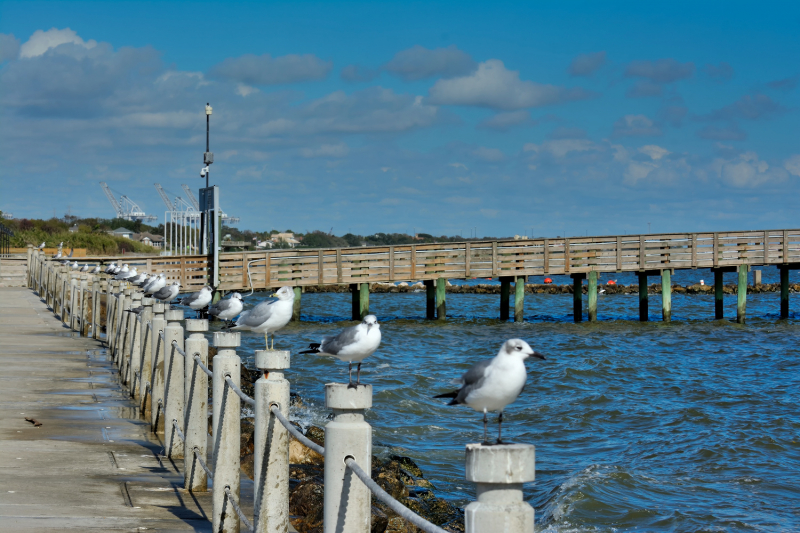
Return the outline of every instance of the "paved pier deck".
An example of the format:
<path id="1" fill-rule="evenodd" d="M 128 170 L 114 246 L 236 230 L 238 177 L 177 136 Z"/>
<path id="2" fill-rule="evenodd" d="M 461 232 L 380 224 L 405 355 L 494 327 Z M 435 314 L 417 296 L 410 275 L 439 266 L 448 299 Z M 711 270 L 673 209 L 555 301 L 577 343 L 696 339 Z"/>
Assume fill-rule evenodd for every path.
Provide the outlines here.
<path id="1" fill-rule="evenodd" d="M 25 288 L 0 288 L 0 531 L 53 531 L 67 529 L 103 531 L 210 531 L 211 493 L 192 494 L 181 489 L 183 477 L 176 466 L 160 455 L 162 444 L 150 433 L 148 425 L 139 419 L 127 392 L 118 382 L 115 366 L 107 360 L 102 344 L 70 331 L 58 320 L 34 292 Z M 35 428 L 25 417 L 39 421 L 42 425 Z"/>

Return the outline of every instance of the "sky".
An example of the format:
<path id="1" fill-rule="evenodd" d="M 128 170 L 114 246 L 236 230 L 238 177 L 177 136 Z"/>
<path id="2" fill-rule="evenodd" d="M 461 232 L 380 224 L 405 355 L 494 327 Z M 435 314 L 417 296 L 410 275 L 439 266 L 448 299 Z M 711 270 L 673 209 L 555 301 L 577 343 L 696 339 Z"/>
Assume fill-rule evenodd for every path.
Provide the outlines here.
<path id="1" fill-rule="evenodd" d="M 110 218 L 115 215 L 98 182 L 103 181 L 163 221 L 165 208 L 152 184 L 159 183 L 172 195 L 183 195 L 181 183 L 198 190 L 205 146 L 205 103 L 211 102 L 211 183 L 220 186 L 223 210 L 241 218 L 240 229 L 369 233 L 396 232 L 476 236 L 565 236 L 797 228 L 800 185 L 800 31 L 800 5 L 796 2 L 360 2 L 45 2 L 0 0 L 0 209 L 20 218 L 72 215 Z"/>

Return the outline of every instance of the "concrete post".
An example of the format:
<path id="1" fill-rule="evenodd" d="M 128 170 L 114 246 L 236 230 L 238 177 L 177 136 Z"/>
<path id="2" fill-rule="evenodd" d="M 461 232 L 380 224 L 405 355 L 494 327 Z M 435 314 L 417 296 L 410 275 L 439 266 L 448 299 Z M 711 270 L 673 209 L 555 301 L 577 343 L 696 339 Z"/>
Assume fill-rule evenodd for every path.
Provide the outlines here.
<path id="1" fill-rule="evenodd" d="M 292 316 L 292 321 L 300 321 L 301 308 L 302 288 L 297 286 L 293 287 L 294 297 Z"/>
<path id="2" fill-rule="evenodd" d="M 722 319 L 724 316 L 724 289 L 723 270 L 718 269 L 714 271 L 715 304 L 715 319 Z"/>
<path id="3" fill-rule="evenodd" d="M 436 303 L 436 294 L 435 290 L 434 280 L 424 280 L 423 283 L 426 289 L 426 319 L 431 320 L 435 319 Z"/>
<path id="4" fill-rule="evenodd" d="M 119 306 L 117 319 L 119 326 L 118 334 L 115 343 L 115 360 L 121 372 L 124 365 L 124 359 L 128 352 L 129 347 L 127 341 L 129 337 L 128 318 L 129 314 L 124 311 L 131 309 L 131 288 L 124 288 L 121 303 Z"/>
<path id="5" fill-rule="evenodd" d="M 33 245 L 29 244 L 28 243 L 26 253 L 27 251 L 26 276 L 26 287 L 33 288 L 32 275 L 33 253 Z"/>
<path id="6" fill-rule="evenodd" d="M 648 284 L 648 275 L 644 272 L 638 272 L 639 290 L 639 321 L 649 321 L 649 307 Z"/>
<path id="7" fill-rule="evenodd" d="M 671 322 L 671 272 L 668 268 L 661 271 L 662 297 L 662 318 L 664 322 Z"/>
<path id="8" fill-rule="evenodd" d="M 208 329 L 208 320 L 202 319 L 186 319 L 186 332 L 190 335 L 185 341 L 185 351 L 187 355 L 184 372 L 186 377 L 184 393 L 185 403 L 185 413 L 184 434 L 186 438 L 184 461 L 184 489 L 195 492 L 205 492 L 207 488 L 207 475 L 198 462 L 194 452 L 195 449 L 203 461 L 207 461 L 207 450 L 208 376 L 199 368 L 193 357 L 198 354 L 203 364 L 208 365 L 208 342 L 204 334 Z"/>
<path id="9" fill-rule="evenodd" d="M 284 379 L 284 370 L 290 368 L 290 351 L 255 351 L 255 366 L 264 373 L 255 384 L 254 483 L 254 533 L 286 533 L 289 529 L 289 433 L 270 411 L 271 405 L 277 405 L 285 417 L 289 416 L 290 387 L 289 382 Z"/>
<path id="10" fill-rule="evenodd" d="M 349 388 L 347 384 L 331 383 L 326 385 L 326 406 L 333 411 L 334 419 L 325 426 L 324 503 L 324 533 L 369 533 L 371 528 L 371 494 L 368 488 L 346 467 L 345 460 L 348 456 L 353 457 L 360 466 L 368 472 L 371 468 L 372 434 L 371 426 L 364 421 L 364 411 L 372 406 L 372 386 L 363 384 L 355 388 Z"/>
<path id="11" fill-rule="evenodd" d="M 152 324 L 152 341 L 151 372 L 149 400 L 149 416 L 152 433 L 164 434 L 163 402 L 164 398 L 166 349 L 160 333 L 166 329 L 166 321 L 163 314 L 165 305 L 161 304 L 160 310 L 154 304 L 154 318 Z"/>
<path id="12" fill-rule="evenodd" d="M 80 300 L 80 280 L 77 274 L 71 272 L 69 281 L 70 291 L 69 324 L 70 329 L 78 331 L 78 320 L 80 316 L 79 302 Z"/>
<path id="13" fill-rule="evenodd" d="M 588 318 L 589 322 L 595 322 L 597 319 L 597 297 L 598 293 L 597 280 L 597 271 L 590 271 L 588 274 L 587 295 L 588 305 Z"/>
<path id="14" fill-rule="evenodd" d="M 532 533 L 534 529 L 534 509 L 523 500 L 522 488 L 524 483 L 535 481 L 535 446 L 523 444 L 494 445 L 468 444 L 466 448 L 466 480 L 476 483 L 477 501 L 468 504 L 465 509 L 465 533 L 482 533 L 490 531 L 494 533 Z"/>
<path id="15" fill-rule="evenodd" d="M 213 359 L 213 406 L 214 474 L 212 499 L 213 507 L 212 528 L 214 532 L 239 533 L 239 518 L 227 500 L 224 487 L 229 487 L 232 494 L 238 501 L 240 494 L 240 399 L 224 380 L 228 375 L 235 385 L 240 386 L 240 359 L 235 350 L 240 344 L 240 333 L 224 332 L 214 332 L 214 345 L 218 350 Z"/>
<path id="16" fill-rule="evenodd" d="M 157 344 L 158 332 L 155 328 L 157 327 L 165 328 L 164 317 L 165 304 L 155 300 L 152 306 L 152 317 L 143 337 L 144 347 L 143 345 L 142 367 L 140 385 L 140 413 L 145 420 L 150 420 L 152 408 L 152 385 L 154 378 L 154 374 L 153 361 Z"/>
<path id="17" fill-rule="evenodd" d="M 525 286 L 526 276 L 519 276 L 515 278 L 514 322 L 524 322 L 524 304 Z"/>
<path id="18" fill-rule="evenodd" d="M 436 308 L 437 320 L 442 321 L 446 319 L 446 288 L 447 280 L 444 278 L 438 278 L 436 281 Z"/>
<path id="19" fill-rule="evenodd" d="M 81 336 L 88 337 L 90 330 L 90 321 L 89 317 L 90 313 L 90 286 L 88 276 L 84 273 L 81 277 L 80 288 L 81 302 L 80 307 L 81 311 L 80 320 L 80 330 Z"/>
<path id="20" fill-rule="evenodd" d="M 113 347 L 116 330 L 116 325 L 114 322 L 115 310 L 118 298 L 113 295 L 119 293 L 119 282 L 115 280 L 111 280 L 108 284 L 108 290 L 106 300 L 107 304 L 106 313 L 106 341 L 109 351 L 109 355 L 113 357 Z"/>
<path id="21" fill-rule="evenodd" d="M 779 267 L 780 279 L 780 318 L 789 318 L 789 269 L 785 268 Z"/>
<path id="22" fill-rule="evenodd" d="M 96 340 L 99 339 L 99 327 L 100 319 L 99 321 L 100 300 L 100 282 L 96 278 L 92 283 L 92 307 L 91 330 L 91 337 Z"/>
<path id="23" fill-rule="evenodd" d="M 165 341 L 166 365 L 164 402 L 165 408 L 165 455 L 171 458 L 184 458 L 184 443 L 177 434 L 174 423 L 184 431 L 185 359 L 176 348 L 184 349 L 184 332 L 180 322 L 184 317 L 183 310 L 177 309 L 170 309 L 164 314 L 168 322 L 165 331 Z"/>
<path id="24" fill-rule="evenodd" d="M 138 326 L 138 316 L 134 313 L 126 313 L 124 317 L 128 333 L 122 360 L 121 372 L 122 382 L 130 386 L 132 379 L 134 352 L 136 344 L 140 341 L 140 332 Z M 137 291 L 133 291 L 130 298 L 129 309 L 133 309 L 138 308 L 141 304 L 143 293 Z"/>
<path id="25" fill-rule="evenodd" d="M 152 311 L 154 299 L 142 297 L 141 304 L 143 308 L 136 321 L 135 340 L 132 348 L 130 378 L 130 393 L 131 397 L 138 401 L 141 393 L 140 389 L 143 376 L 143 363 L 145 356 L 148 352 L 144 351 L 144 338 L 147 334 L 147 329 L 152 319 L 153 313 Z"/>
<path id="26" fill-rule="evenodd" d="M 500 320 L 504 320 L 504 321 L 509 319 L 509 309 L 510 287 L 511 278 L 507 277 L 501 277 L 500 280 L 501 284 L 500 301 Z"/>
<path id="27" fill-rule="evenodd" d="M 739 265 L 738 270 L 737 308 L 737 322 L 741 324 L 745 323 L 746 309 L 746 302 L 748 283 L 748 279 L 749 265 Z"/>

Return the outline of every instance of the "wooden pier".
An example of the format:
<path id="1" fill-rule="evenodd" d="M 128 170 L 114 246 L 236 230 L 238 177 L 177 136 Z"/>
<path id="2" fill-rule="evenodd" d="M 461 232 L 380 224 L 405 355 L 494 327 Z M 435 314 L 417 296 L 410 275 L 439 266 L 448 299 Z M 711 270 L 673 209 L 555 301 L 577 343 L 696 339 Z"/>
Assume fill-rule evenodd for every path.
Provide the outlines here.
<path id="1" fill-rule="evenodd" d="M 524 309 L 524 283 L 528 276 L 569 275 L 577 288 L 588 280 L 588 317 L 591 322 L 597 318 L 597 277 L 599 273 L 636 272 L 639 278 L 640 296 L 640 320 L 647 320 L 649 304 L 647 289 L 649 277 L 660 278 L 662 286 L 662 315 L 665 322 L 671 319 L 671 276 L 675 270 L 709 268 L 714 272 L 716 292 L 715 317 L 722 318 L 722 279 L 725 272 L 737 273 L 739 290 L 737 319 L 745 321 L 747 274 L 751 267 L 775 266 L 781 271 L 781 317 L 788 317 L 788 271 L 800 268 L 800 229 L 688 233 L 481 241 L 350 248 L 276 250 L 219 254 L 219 291 L 268 290 L 287 285 L 295 287 L 346 284 L 351 286 L 353 319 L 359 319 L 369 313 L 369 283 L 422 280 L 426 287 L 428 319 L 444 319 L 446 315 L 445 285 L 447 279 L 492 278 L 501 281 L 500 319 L 511 317 L 509 299 L 514 284 L 514 320 L 522 321 Z M 209 263 L 205 256 L 184 256 L 141 258 L 121 256 L 110 258 L 86 258 L 79 261 L 124 262 L 151 273 L 165 273 L 168 280 L 180 280 L 183 291 L 192 292 L 207 284 Z M 583 290 L 574 290 L 574 318 L 579 322 L 583 315 Z"/>

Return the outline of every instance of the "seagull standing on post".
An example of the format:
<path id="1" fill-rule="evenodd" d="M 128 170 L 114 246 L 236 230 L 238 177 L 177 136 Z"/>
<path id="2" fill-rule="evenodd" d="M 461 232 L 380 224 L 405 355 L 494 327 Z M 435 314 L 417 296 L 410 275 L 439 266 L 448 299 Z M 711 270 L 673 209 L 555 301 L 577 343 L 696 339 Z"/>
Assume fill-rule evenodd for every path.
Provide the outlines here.
<path id="1" fill-rule="evenodd" d="M 464 404 L 483 413 L 484 433 L 484 443 L 488 443 L 487 433 L 488 411 L 499 411 L 497 444 L 502 444 L 502 431 L 503 411 L 506 406 L 515 401 L 524 388 L 527 377 L 524 361 L 532 356 L 545 361 L 545 356 L 531 348 L 524 340 L 512 339 L 505 342 L 496 356 L 473 365 L 460 379 L 461 389 L 433 397 L 435 398 L 452 398 L 448 405 Z"/>
<path id="2" fill-rule="evenodd" d="M 144 292 L 146 296 L 152 295 L 166 286 L 166 278 L 164 273 L 162 273 L 155 277 L 143 287 Z"/>
<path id="3" fill-rule="evenodd" d="M 209 306 L 208 315 L 227 322 L 238 315 L 243 309 L 242 297 L 240 293 L 234 291 L 229 298 L 221 300 L 215 304 Z"/>
<path id="4" fill-rule="evenodd" d="M 264 334 L 266 349 L 270 349 L 268 338 L 269 333 L 273 332 L 273 340 L 272 349 L 274 349 L 274 333 L 286 325 L 291 319 L 294 300 L 294 292 L 292 287 L 286 286 L 278 290 L 274 295 L 278 299 L 263 302 L 242 313 L 236 321 L 234 325 L 227 328 L 237 330 L 248 330 Z"/>
<path id="5" fill-rule="evenodd" d="M 202 309 L 209 305 L 212 300 L 213 295 L 211 286 L 205 286 L 199 291 L 193 293 L 177 301 L 182 305 L 188 306 L 199 314 Z"/>
<path id="6" fill-rule="evenodd" d="M 180 290 L 180 283 L 176 281 L 172 285 L 163 287 L 158 291 L 153 294 L 152 297 L 164 302 L 168 303 L 172 300 L 179 294 Z"/>
<path id="7" fill-rule="evenodd" d="M 360 324 L 345 329 L 337 335 L 323 337 L 322 343 L 312 343 L 307 351 L 299 352 L 301 354 L 316 354 L 332 356 L 349 363 L 349 388 L 356 388 L 360 383 L 360 372 L 362 361 L 376 351 L 380 344 L 381 340 L 380 326 L 375 315 L 367 315 Z M 352 378 L 352 362 L 357 362 L 357 382 L 353 385 Z"/>

